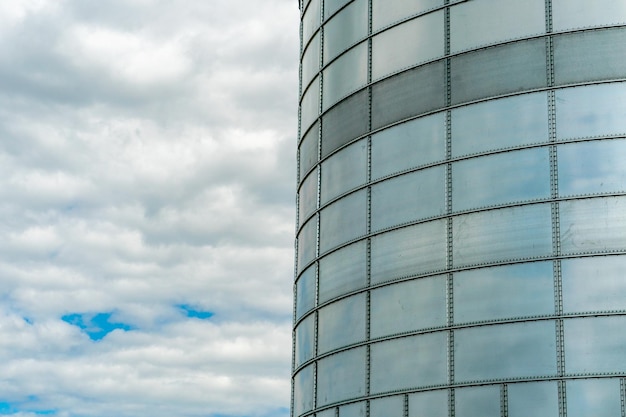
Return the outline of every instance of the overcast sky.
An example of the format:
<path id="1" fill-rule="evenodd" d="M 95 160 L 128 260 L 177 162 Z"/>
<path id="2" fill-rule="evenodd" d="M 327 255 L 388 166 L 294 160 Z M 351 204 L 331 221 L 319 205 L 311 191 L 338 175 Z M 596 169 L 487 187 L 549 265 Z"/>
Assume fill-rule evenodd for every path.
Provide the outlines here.
<path id="1" fill-rule="evenodd" d="M 3 0 L 0 4 L 0 415 L 20 417 L 46 415 L 66 417 L 288 416 L 290 392 L 291 332 L 297 94 L 298 0 Z"/>

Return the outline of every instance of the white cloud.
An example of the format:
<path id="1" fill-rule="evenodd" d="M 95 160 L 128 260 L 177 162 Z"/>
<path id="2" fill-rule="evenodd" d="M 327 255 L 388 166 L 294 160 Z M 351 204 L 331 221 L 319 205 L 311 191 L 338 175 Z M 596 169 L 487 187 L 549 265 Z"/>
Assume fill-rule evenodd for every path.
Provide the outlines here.
<path id="1" fill-rule="evenodd" d="M 0 5 L 0 277 L 0 401 L 12 404 L 8 416 L 29 417 L 40 411 L 54 411 L 56 416 L 131 416 L 286 415 L 289 404 L 293 242 L 298 33 L 297 0 L 136 1 L 34 0 Z M 127 325 L 133 330 L 116 329 L 96 343 L 81 328 L 61 320 L 64 315 L 110 313 L 110 319 Z M 186 317 L 182 304 L 215 314 L 208 320 Z"/>
<path id="2" fill-rule="evenodd" d="M 236 414 L 261 413 L 272 410 L 285 401 L 285 391 L 289 390 L 288 379 L 284 373 L 284 357 L 289 354 L 290 334 L 281 327 L 268 322 L 234 323 L 219 325 L 197 320 L 169 325 L 163 328 L 159 334 L 115 331 L 94 346 L 84 337 L 80 337 L 72 326 L 49 323 L 29 325 L 19 324 L 10 327 L 6 325 L 11 318 L 3 318 L 2 327 L 16 333 L 24 333 L 24 326 L 33 327 L 30 338 L 0 345 L 4 354 L 16 348 L 20 353 L 13 360 L 0 365 L 6 389 L 18 397 L 21 392 L 35 390 L 43 408 L 54 408 L 59 404 L 64 404 L 68 411 L 79 410 L 89 404 L 93 408 L 79 415 L 105 415 L 115 409 L 118 416 L 133 416 L 136 411 L 124 411 L 124 407 L 139 408 L 142 415 L 162 415 L 169 410 L 182 415 L 206 415 L 216 410 Z M 49 350 L 46 358 L 39 355 L 41 343 Z"/>
<path id="3" fill-rule="evenodd" d="M 138 33 L 116 31 L 96 26 L 79 25 L 65 32 L 59 46 L 59 52 L 67 60 L 81 70 L 92 71 L 130 84 L 134 86 L 148 86 L 161 83 L 176 82 L 189 73 L 190 63 L 177 40 L 169 40 L 163 44 L 152 40 Z"/>
<path id="4" fill-rule="evenodd" d="M 9 27 L 21 23 L 28 15 L 40 12 L 49 4 L 46 0 L 24 0 L 17 2 L 8 2 L 2 5 L 2 13 L 0 13 L 0 21 L 4 27 Z"/>

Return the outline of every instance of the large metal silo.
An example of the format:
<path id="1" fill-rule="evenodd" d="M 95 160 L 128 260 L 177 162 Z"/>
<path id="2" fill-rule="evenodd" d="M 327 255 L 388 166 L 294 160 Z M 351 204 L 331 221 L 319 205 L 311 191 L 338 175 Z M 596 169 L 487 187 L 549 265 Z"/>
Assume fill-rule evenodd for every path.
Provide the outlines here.
<path id="1" fill-rule="evenodd" d="M 626 0 L 302 0 L 297 254 L 296 261 L 292 416 L 328 417 L 626 417 Z"/>

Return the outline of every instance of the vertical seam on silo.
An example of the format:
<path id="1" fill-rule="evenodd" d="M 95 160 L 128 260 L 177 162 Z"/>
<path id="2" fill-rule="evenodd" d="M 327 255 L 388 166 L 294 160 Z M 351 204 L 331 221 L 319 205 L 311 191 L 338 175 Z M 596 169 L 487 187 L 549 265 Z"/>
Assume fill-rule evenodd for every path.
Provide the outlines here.
<path id="1" fill-rule="evenodd" d="M 558 384 L 559 409 L 560 417 L 567 417 L 567 408 L 566 404 L 567 400 L 566 395 L 566 384 L 565 380 L 560 380 L 559 379 Z"/>
<path id="2" fill-rule="evenodd" d="M 561 260 L 555 260 L 553 264 L 553 272 L 555 279 L 555 307 L 557 318 L 555 323 L 557 358 L 557 373 L 559 377 L 563 377 L 565 373 L 564 337 L 564 325 L 562 315 L 563 313 L 561 275 Z"/>
<path id="3" fill-rule="evenodd" d="M 321 203 L 321 174 L 322 169 L 321 165 L 322 153 L 322 148 L 323 136 L 322 138 L 323 124 L 322 117 L 320 116 L 323 103 L 322 93 L 323 87 L 323 73 L 319 69 L 323 60 L 324 48 L 323 49 L 324 35 L 324 27 L 322 23 L 322 18 L 324 7 L 324 0 L 320 0 L 320 8 L 319 12 L 320 26 L 319 30 L 320 38 L 318 69 L 318 76 L 320 80 L 318 90 L 319 97 L 318 110 L 318 121 L 319 125 L 318 136 L 318 159 L 317 163 L 318 167 L 317 172 L 317 196 L 316 209 L 319 210 Z M 319 258 L 320 248 L 320 226 L 321 214 L 318 210 L 317 221 L 317 230 L 316 253 L 315 258 Z M 319 276 L 319 268 L 317 268 L 316 278 Z M 316 287 L 318 284 L 318 280 L 316 279 Z"/>
<path id="4" fill-rule="evenodd" d="M 318 378 L 318 362 L 317 360 L 312 364 L 313 368 L 313 391 L 312 396 L 313 410 L 316 410 L 318 406 L 317 401 L 317 396 L 318 386 L 317 382 Z M 316 327 L 315 335 L 316 339 L 315 346 L 316 344 L 316 357 L 317 355 L 317 310 L 315 314 L 316 315 L 315 319 Z"/>
<path id="5" fill-rule="evenodd" d="M 500 407 L 501 417 L 508 417 L 508 388 L 507 384 L 502 384 L 500 387 Z"/>
<path id="6" fill-rule="evenodd" d="M 293 301 L 292 340 L 291 384 L 290 401 L 290 415 L 294 417 L 294 410 L 295 402 L 294 391 L 295 381 L 294 377 L 295 363 L 295 344 L 296 346 L 295 330 L 297 302 L 297 290 L 296 279 L 298 271 L 298 251 L 299 241 L 297 237 L 298 228 L 300 223 L 299 212 L 299 202 L 298 193 L 296 193 L 296 235 L 294 247 L 294 268 Z M 302 92 L 302 67 L 303 33 L 303 23 L 304 9 L 302 6 L 302 0 L 299 3 L 301 12 L 300 15 L 299 36 L 300 50 L 300 62 L 298 75 L 299 77 L 298 102 L 300 103 Z M 300 168 L 301 164 L 300 159 L 301 155 L 300 151 L 301 125 L 301 107 L 299 104 L 298 110 L 296 149 L 296 157 L 297 161 L 296 168 L 296 189 L 299 189 L 300 177 Z"/>
<path id="7" fill-rule="evenodd" d="M 322 153 L 323 131 L 323 121 L 321 116 L 323 80 L 323 74 L 320 69 L 323 62 L 324 47 L 323 49 L 324 36 L 323 13 L 325 5 L 325 0 L 320 0 L 319 5 L 319 42 L 318 69 L 317 67 L 319 81 L 318 92 L 319 96 L 318 111 L 318 132 L 317 183 L 316 207 L 317 211 L 316 221 L 317 235 L 316 241 L 315 284 L 315 311 L 314 346 L 315 358 L 319 353 L 318 345 L 319 337 L 319 312 L 318 308 L 319 304 L 319 261 L 318 261 L 320 250 L 320 234 L 321 214 L 319 211 L 321 204 L 321 165 Z M 318 386 L 318 360 L 316 359 L 313 366 L 313 411 L 318 408 L 317 398 Z"/>
<path id="8" fill-rule="evenodd" d="M 301 122 L 301 107 L 299 104 L 298 109 L 298 113 L 296 147 L 296 156 L 297 160 L 296 169 L 296 184 L 298 187 L 301 180 L 300 166 L 301 168 L 300 155 L 300 151 L 301 129 L 302 129 Z M 301 98 L 302 92 L 302 58 L 301 58 L 299 67 L 299 82 L 298 99 L 299 103 Z M 296 228 L 299 224 L 299 214 L 298 207 L 296 207 Z M 300 27 L 300 49 L 302 52 L 302 27 Z"/>
<path id="9" fill-rule="evenodd" d="M 370 374 L 371 370 L 371 344 L 369 343 L 370 339 L 370 326 L 369 319 L 370 315 L 369 313 L 371 305 L 370 304 L 370 290 L 367 291 L 366 305 L 367 313 L 366 320 L 367 324 L 366 329 L 366 340 L 369 342 L 366 346 L 365 381 L 365 395 L 368 396 L 370 395 L 370 385 L 371 378 Z"/>
<path id="10" fill-rule="evenodd" d="M 448 391 L 448 407 L 449 417 L 455 417 L 455 388 L 450 388 Z"/>
<path id="11" fill-rule="evenodd" d="M 295 359 L 295 345 L 296 341 L 295 336 L 295 327 L 294 327 L 296 319 L 295 318 L 295 302 L 292 304 L 294 305 L 293 309 L 294 313 L 293 315 L 292 332 L 292 352 L 291 375 L 291 392 L 290 394 L 291 414 L 293 417 L 294 403 L 294 381 Z M 294 285 L 294 301 L 296 294 L 295 287 L 295 283 Z"/>
<path id="12" fill-rule="evenodd" d="M 453 265 L 452 252 L 452 219 L 451 215 L 452 211 L 452 167 L 449 161 L 446 166 L 446 212 L 448 216 L 447 221 L 447 270 L 452 269 Z M 451 85 L 450 62 L 449 53 L 450 55 L 450 7 L 446 7 L 445 12 L 444 26 L 445 40 L 445 53 L 447 57 L 445 61 L 445 82 L 446 106 L 450 106 L 451 98 Z M 446 160 L 450 161 L 451 157 L 451 110 L 446 110 L 445 115 L 445 122 Z M 450 2 L 446 0 L 446 5 Z"/>
<path id="13" fill-rule="evenodd" d="M 292 321 L 292 346 L 291 359 L 292 357 L 291 366 L 291 387 L 292 385 L 290 402 L 291 406 L 290 410 L 294 410 L 294 392 L 293 388 L 294 384 L 294 378 L 293 380 L 294 373 L 296 366 L 295 349 L 296 343 L 295 330 L 297 302 L 297 285 L 294 279 L 293 290 L 293 296 Z M 296 260 L 293 264 L 297 264 L 297 256 L 295 256 Z M 295 268 L 294 274 L 297 274 L 297 269 Z M 297 248 L 296 253 L 297 255 Z"/>
<path id="14" fill-rule="evenodd" d="M 372 155 L 372 141 L 370 133 L 372 129 L 372 92 L 370 84 L 371 84 L 372 70 L 372 41 L 371 37 L 372 29 L 372 0 L 368 0 L 368 59 L 367 63 L 368 67 L 368 124 L 367 153 L 367 181 L 368 185 L 367 198 L 367 234 L 371 234 L 371 185 L 369 185 L 371 181 Z M 367 276 L 366 278 L 368 288 L 371 284 L 371 238 L 367 238 L 366 255 L 366 272 Z"/>
<path id="15" fill-rule="evenodd" d="M 452 167 L 450 162 L 446 166 L 446 180 L 445 184 L 446 200 L 446 211 L 447 215 L 446 224 L 446 249 L 447 269 L 450 270 L 453 266 L 453 261 L 452 257 L 453 249 L 453 245 L 452 196 Z M 450 0 L 445 0 L 444 18 L 445 66 L 445 106 L 449 107 L 451 103 L 451 76 L 450 67 L 451 63 L 450 54 Z M 454 329 L 449 329 L 448 334 L 448 382 L 451 386 L 455 381 L 454 371 Z M 447 293 L 446 297 L 447 309 L 447 326 L 453 325 L 453 273 L 447 273 Z M 451 156 L 451 111 L 448 109 L 445 113 L 445 132 L 446 160 L 450 161 Z M 454 388 L 448 389 L 448 413 L 450 417 L 455 417 L 455 397 Z"/>
<path id="16" fill-rule="evenodd" d="M 314 344 L 313 348 L 314 354 L 314 358 L 317 358 L 318 355 L 318 338 L 319 340 L 318 334 L 319 318 L 318 320 L 319 314 L 317 308 L 317 302 L 316 304 L 316 309 L 313 314 L 314 318 Z M 313 396 L 312 400 L 313 404 L 313 410 L 317 409 L 317 365 L 318 363 L 316 359 L 313 365 Z"/>
<path id="17" fill-rule="evenodd" d="M 372 113 L 372 89 L 371 85 L 372 73 L 372 0 L 368 0 L 367 26 L 368 41 L 367 78 L 368 86 L 367 88 L 368 94 L 367 98 L 368 102 L 368 124 L 367 129 L 368 133 L 367 142 L 367 179 L 368 185 L 371 181 L 371 160 L 372 156 L 371 147 Z M 366 376 L 365 387 L 366 395 L 370 396 L 371 384 L 371 344 L 369 343 L 371 336 L 371 290 L 368 289 L 366 293 L 366 340 L 369 342 L 366 346 Z M 366 243 L 366 284 L 368 288 L 371 284 L 371 238 L 368 237 Z M 371 234 L 371 185 L 367 186 L 367 234 Z M 370 416 L 370 401 L 366 402 L 366 416 Z"/>
<path id="18" fill-rule="evenodd" d="M 409 398 L 408 394 L 405 394 L 403 397 L 403 416 L 405 417 L 409 417 Z"/>
<path id="19" fill-rule="evenodd" d="M 624 378 L 620 378 L 619 383 L 619 389 L 620 405 L 622 409 L 622 417 L 626 417 L 626 391 L 625 393 L 626 388 L 626 384 L 624 380 Z"/>
<path id="20" fill-rule="evenodd" d="M 317 357 L 319 353 L 318 348 L 319 333 L 318 329 L 319 325 L 319 312 L 318 308 L 319 304 L 319 277 L 320 273 L 319 262 L 317 259 L 319 257 L 320 239 L 320 213 L 316 217 L 317 226 L 316 247 L 316 261 L 314 262 L 315 268 L 315 299 L 314 304 L 315 308 L 314 319 L 314 347 L 315 357 Z M 317 409 L 317 362 L 316 360 L 314 371 L 313 398 L 314 409 Z M 317 169 L 318 175 L 317 200 L 317 205 L 319 209 L 321 178 L 321 166 Z M 321 147 L 321 138 L 319 141 L 319 147 Z"/>
<path id="21" fill-rule="evenodd" d="M 556 121 L 555 80 L 553 30 L 552 0 L 545 0 L 546 34 L 546 54 L 547 84 L 550 89 L 548 93 L 548 110 L 550 174 L 551 199 L 558 199 L 558 165 Z M 562 275 L 561 262 L 558 258 L 553 263 L 554 294 L 555 300 L 555 312 L 557 316 L 555 323 L 557 375 L 562 378 L 565 373 L 565 347 L 564 324 L 562 316 L 563 310 Z M 558 201 L 552 201 L 551 206 L 551 219 L 553 256 L 561 256 L 560 233 L 560 209 Z M 561 417 L 566 417 L 567 413 L 566 392 L 566 384 L 564 380 L 560 380 L 558 385 L 559 405 L 559 412 Z"/>

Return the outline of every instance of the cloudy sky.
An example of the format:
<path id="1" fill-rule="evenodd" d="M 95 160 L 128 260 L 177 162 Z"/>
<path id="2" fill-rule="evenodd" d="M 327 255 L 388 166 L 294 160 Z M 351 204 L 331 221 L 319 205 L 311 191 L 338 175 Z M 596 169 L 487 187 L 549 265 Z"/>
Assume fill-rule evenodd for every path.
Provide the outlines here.
<path id="1" fill-rule="evenodd" d="M 0 5 L 0 416 L 35 416 L 86 417 L 287 416 L 289 408 L 293 255 L 298 34 L 298 0 L 3 0 Z"/>

